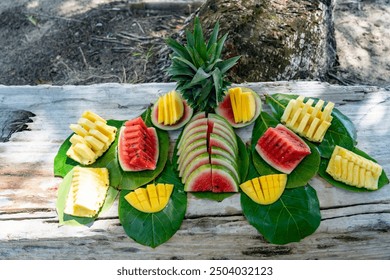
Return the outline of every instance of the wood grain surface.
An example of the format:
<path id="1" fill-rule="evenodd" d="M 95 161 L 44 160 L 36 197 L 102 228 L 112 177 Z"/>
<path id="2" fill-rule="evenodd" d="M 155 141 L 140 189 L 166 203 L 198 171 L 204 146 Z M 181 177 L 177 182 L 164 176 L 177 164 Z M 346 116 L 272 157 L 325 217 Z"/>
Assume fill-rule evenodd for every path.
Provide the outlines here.
<path id="1" fill-rule="evenodd" d="M 356 193 L 333 187 L 317 176 L 309 182 L 316 190 L 320 201 L 322 218 L 320 226 L 315 233 L 300 242 L 280 246 L 267 243 L 263 238 L 243 217 L 238 194 L 219 203 L 207 200 L 201 200 L 189 195 L 187 214 L 181 228 L 168 242 L 154 249 L 140 245 L 128 238 L 119 222 L 116 202 L 109 211 L 89 227 L 59 226 L 55 206 L 57 189 L 62 179 L 53 176 L 53 161 L 59 147 L 71 132 L 68 126 L 76 121 L 84 110 L 90 109 L 107 119 L 130 119 L 142 113 L 158 96 L 174 88 L 174 84 L 141 84 L 135 85 L 102 84 L 89 86 L 0 86 L 0 128 L 3 136 L 0 145 L 0 259 L 390 259 L 390 187 L 386 186 L 376 192 Z M 245 84 L 264 97 L 264 93 L 293 93 L 322 98 L 336 103 L 337 108 L 351 119 L 357 128 L 359 148 L 367 152 L 382 165 L 386 173 L 390 175 L 390 116 L 390 92 L 376 87 L 354 86 L 340 86 L 317 82 L 277 82 Z M 252 127 L 237 130 L 243 141 L 249 141 Z M 170 137 L 172 146 L 178 136 L 178 132 L 171 132 Z"/>

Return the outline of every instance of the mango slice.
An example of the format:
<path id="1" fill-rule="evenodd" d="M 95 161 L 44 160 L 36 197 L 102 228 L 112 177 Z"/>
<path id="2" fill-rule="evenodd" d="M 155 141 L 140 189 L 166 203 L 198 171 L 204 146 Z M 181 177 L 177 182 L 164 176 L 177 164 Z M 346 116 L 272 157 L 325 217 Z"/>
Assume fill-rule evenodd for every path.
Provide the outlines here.
<path id="1" fill-rule="evenodd" d="M 310 98 L 304 103 L 304 96 L 300 96 L 296 99 L 290 100 L 281 118 L 282 123 L 295 132 L 311 141 L 318 142 L 322 142 L 324 136 L 331 124 L 333 118 L 331 114 L 335 104 L 329 101 L 323 109 L 324 101 L 319 99 L 314 107 L 314 100 Z"/>
<path id="2" fill-rule="evenodd" d="M 380 176 L 382 172 L 382 167 L 378 164 L 357 154 L 342 147 L 336 146 L 332 154 L 331 158 L 327 167 L 326 172 L 332 176 L 335 180 L 340 181 L 348 185 L 354 186 L 358 188 L 365 188 L 370 190 L 374 190 L 378 189 L 378 181 Z"/>
<path id="3" fill-rule="evenodd" d="M 109 147 L 115 139 L 117 128 L 112 126 L 107 125 L 105 120 L 98 115 L 90 111 L 85 111 L 76 124 L 71 124 L 70 128 L 74 133 L 70 139 L 71 145 L 67 152 L 67 156 L 83 165 L 89 165 L 95 162 Z"/>
<path id="4" fill-rule="evenodd" d="M 67 198 L 64 213 L 75 216 L 84 217 L 92 217 L 96 216 L 104 202 L 109 186 L 109 176 L 108 169 L 104 168 L 90 168 L 78 166 L 74 167 L 70 190 Z"/>
<path id="5" fill-rule="evenodd" d="M 144 188 L 139 188 L 129 193 L 125 197 L 126 201 L 132 206 L 138 210 L 147 213 L 153 213 L 158 212 L 164 209 L 168 203 L 173 190 L 174 186 L 173 184 L 164 184 L 158 183 L 160 184 L 149 184 Z"/>
<path id="6" fill-rule="evenodd" d="M 182 99 L 179 93 L 175 91 L 171 91 L 158 98 L 158 123 L 166 125 L 172 125 L 178 122 L 182 117 L 184 113 L 184 107 Z"/>
<path id="7" fill-rule="evenodd" d="M 287 174 L 272 174 L 268 175 L 261 176 L 245 182 L 240 185 L 240 187 L 244 192 L 246 194 L 255 202 L 259 204 L 266 205 L 272 204 L 278 200 L 284 191 L 287 181 Z"/>

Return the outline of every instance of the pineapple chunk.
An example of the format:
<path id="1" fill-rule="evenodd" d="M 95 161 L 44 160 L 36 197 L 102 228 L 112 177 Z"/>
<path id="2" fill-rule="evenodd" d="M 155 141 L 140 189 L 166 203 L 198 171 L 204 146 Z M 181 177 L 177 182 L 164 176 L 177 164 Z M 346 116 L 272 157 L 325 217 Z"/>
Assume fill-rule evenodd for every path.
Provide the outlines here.
<path id="1" fill-rule="evenodd" d="M 340 146 L 336 146 L 332 154 L 331 158 L 327 167 L 326 172 L 332 176 L 335 180 L 340 181 L 348 185 L 354 186 L 360 188 L 365 188 L 371 190 L 375 190 L 378 188 L 378 184 L 379 178 L 382 172 L 382 167 L 378 164 L 372 161 L 354 153 Z"/>
<path id="2" fill-rule="evenodd" d="M 172 125 L 178 122 L 182 117 L 184 113 L 184 107 L 182 99 L 180 95 L 177 91 L 171 91 L 159 97 L 158 101 L 158 123 L 166 125 Z"/>
<path id="3" fill-rule="evenodd" d="M 240 187 L 244 192 L 246 194 L 255 202 L 259 204 L 266 205 L 272 204 L 278 200 L 284 191 L 287 181 L 287 174 L 273 174 L 271 175 L 267 175 L 258 177 L 247 181 L 241 184 Z"/>
<path id="4" fill-rule="evenodd" d="M 132 206 L 138 210 L 147 213 L 153 213 L 158 212 L 164 209 L 168 203 L 171 195 L 173 191 L 174 185 L 172 184 L 164 184 L 158 183 L 160 184 L 149 184 L 144 188 L 139 188 L 129 193 L 125 197 L 126 201 Z"/>
<path id="5" fill-rule="evenodd" d="M 230 99 L 235 123 L 244 123 L 248 122 L 252 120 L 256 112 L 256 102 L 252 92 L 248 91 L 244 93 L 240 87 L 235 88 L 229 88 L 228 92 Z"/>
<path id="6" fill-rule="evenodd" d="M 322 109 L 325 102 L 322 100 L 318 100 L 317 104 L 313 106 L 315 100 L 309 99 L 305 104 L 303 96 L 299 96 L 296 100 L 290 100 L 281 118 L 281 122 L 289 128 L 295 132 L 311 141 L 318 142 L 322 142 L 323 139 L 326 132 L 330 126 L 333 118 L 331 114 L 334 107 L 334 103 L 328 102 L 322 112 Z"/>
<path id="7" fill-rule="evenodd" d="M 89 168 L 77 166 L 73 169 L 73 173 L 70 190 L 68 194 L 64 211 L 65 214 L 81 217 L 93 217 L 97 215 L 104 202 L 109 186 L 109 176 L 107 168 Z"/>
<path id="8" fill-rule="evenodd" d="M 109 147 L 114 142 L 117 128 L 112 126 L 107 125 L 105 120 L 96 114 L 90 111 L 85 111 L 79 119 L 77 124 L 71 124 L 70 129 L 74 131 L 75 134 L 70 138 L 71 146 L 67 152 L 67 156 L 80 163 L 83 165 L 89 165 L 95 162 L 97 158 L 101 156 Z"/>

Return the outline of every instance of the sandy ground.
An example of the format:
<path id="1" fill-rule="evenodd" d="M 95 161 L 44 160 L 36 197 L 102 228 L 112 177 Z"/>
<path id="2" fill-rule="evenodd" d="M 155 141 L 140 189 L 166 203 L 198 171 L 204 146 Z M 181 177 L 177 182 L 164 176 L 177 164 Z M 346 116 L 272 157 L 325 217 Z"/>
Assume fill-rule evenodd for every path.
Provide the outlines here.
<path id="1" fill-rule="evenodd" d="M 162 81 L 158 72 L 164 57 L 159 56 L 163 47 L 163 40 L 158 39 L 173 33 L 179 29 L 188 14 L 184 12 L 173 11 L 142 13 L 126 9 L 126 2 L 141 2 L 136 0 L 130 1 L 98 0 L 1 0 L 0 6 L 0 84 L 38 84 L 42 83 L 61 84 L 86 84 L 106 82 L 141 82 Z M 374 85 L 390 88 L 390 0 L 334 0 L 335 37 L 337 44 L 338 63 L 331 73 L 333 83 Z M 158 2 L 153 0 L 144 2 Z"/>

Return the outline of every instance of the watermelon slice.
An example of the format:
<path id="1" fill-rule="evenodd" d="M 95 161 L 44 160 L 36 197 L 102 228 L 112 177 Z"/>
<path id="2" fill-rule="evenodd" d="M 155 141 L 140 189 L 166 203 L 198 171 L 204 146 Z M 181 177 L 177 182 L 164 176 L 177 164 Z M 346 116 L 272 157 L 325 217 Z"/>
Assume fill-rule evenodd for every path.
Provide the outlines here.
<path id="1" fill-rule="evenodd" d="M 210 113 L 207 118 L 205 113 L 197 113 L 183 130 L 181 138 L 177 144 L 178 165 L 179 175 L 185 185 L 185 190 L 189 192 L 237 192 L 239 180 L 237 161 L 238 161 L 238 145 L 236 136 L 233 129 L 227 121 L 220 117 Z"/>
<path id="2" fill-rule="evenodd" d="M 271 127 L 267 129 L 265 133 L 259 139 L 255 148 L 261 157 L 271 166 L 281 172 L 288 174 L 290 174 L 307 155 L 311 154 L 309 146 L 298 136 L 293 132 L 280 123 L 275 128 Z"/>
<path id="3" fill-rule="evenodd" d="M 140 117 L 127 121 L 120 131 L 118 143 L 118 160 L 121 167 L 124 171 L 133 171 L 154 170 L 156 167 L 159 155 L 159 146 L 157 133 L 154 127 L 147 127 L 141 117 Z"/>

